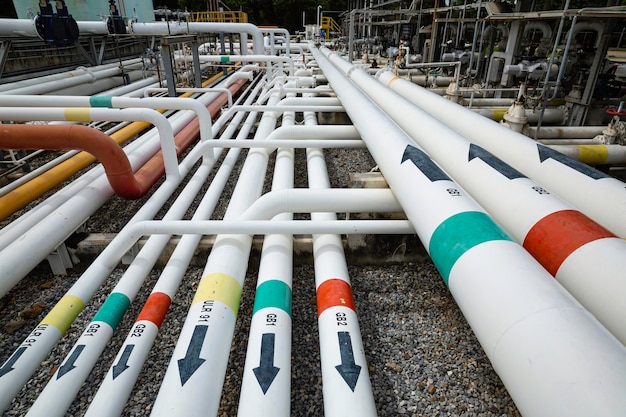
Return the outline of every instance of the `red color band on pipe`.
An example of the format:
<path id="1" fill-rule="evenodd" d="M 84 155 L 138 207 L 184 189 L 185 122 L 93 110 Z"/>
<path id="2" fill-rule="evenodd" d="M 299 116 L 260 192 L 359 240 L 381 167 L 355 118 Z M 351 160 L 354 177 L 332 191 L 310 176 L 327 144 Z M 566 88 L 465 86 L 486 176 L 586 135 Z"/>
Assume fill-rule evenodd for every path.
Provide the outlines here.
<path id="1" fill-rule="evenodd" d="M 611 232 L 593 221 L 577 210 L 562 210 L 546 216 L 533 226 L 524 239 L 523 246 L 534 258 L 538 260 L 551 275 L 556 276 L 558 270 L 567 257 L 578 248 L 594 240 L 615 236 Z"/>
<path id="2" fill-rule="evenodd" d="M 318 317 L 328 308 L 336 306 L 348 307 L 355 311 L 355 308 L 351 288 L 349 283 L 343 280 L 334 278 L 327 280 L 320 284 L 317 290 L 317 297 Z"/>

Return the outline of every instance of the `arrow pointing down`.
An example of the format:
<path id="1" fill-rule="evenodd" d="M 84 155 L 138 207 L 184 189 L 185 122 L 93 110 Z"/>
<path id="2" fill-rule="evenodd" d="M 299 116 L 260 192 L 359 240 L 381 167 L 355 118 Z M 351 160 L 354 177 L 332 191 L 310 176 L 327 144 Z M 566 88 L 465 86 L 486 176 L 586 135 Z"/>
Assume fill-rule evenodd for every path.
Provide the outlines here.
<path id="1" fill-rule="evenodd" d="M 275 333 L 264 333 L 262 337 L 259 367 L 254 368 L 253 371 L 260 386 L 264 394 L 266 393 L 278 373 L 280 368 L 274 366 L 274 357 L 275 337 Z"/>
<path id="2" fill-rule="evenodd" d="M 344 380 L 353 392 L 354 392 L 360 372 L 361 367 L 355 363 L 353 349 L 351 339 L 349 332 L 338 332 L 338 337 L 341 360 L 341 364 L 336 366 L 335 367 Z"/>

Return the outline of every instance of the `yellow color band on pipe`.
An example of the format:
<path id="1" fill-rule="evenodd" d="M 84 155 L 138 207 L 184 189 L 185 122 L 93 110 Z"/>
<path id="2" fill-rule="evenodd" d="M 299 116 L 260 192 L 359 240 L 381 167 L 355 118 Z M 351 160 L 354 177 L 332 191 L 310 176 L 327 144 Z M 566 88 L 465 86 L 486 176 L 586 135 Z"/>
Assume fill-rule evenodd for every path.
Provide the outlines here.
<path id="1" fill-rule="evenodd" d="M 603 145 L 577 145 L 579 152 L 579 161 L 588 164 L 604 164 L 608 157 L 608 150 L 607 146 Z"/>

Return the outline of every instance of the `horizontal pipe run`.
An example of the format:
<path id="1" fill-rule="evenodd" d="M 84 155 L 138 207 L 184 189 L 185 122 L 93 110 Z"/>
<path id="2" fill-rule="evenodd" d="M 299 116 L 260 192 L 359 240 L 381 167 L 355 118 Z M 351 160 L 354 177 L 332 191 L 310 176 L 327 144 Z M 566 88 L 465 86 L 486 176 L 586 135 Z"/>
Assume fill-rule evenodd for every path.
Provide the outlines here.
<path id="1" fill-rule="evenodd" d="M 0 116 L 1 120 L 22 121 L 40 120 L 47 121 L 78 121 L 82 122 L 93 121 L 146 121 L 152 123 L 158 130 L 164 161 L 166 175 L 175 178 L 179 176 L 178 165 L 172 127 L 165 117 L 157 111 L 149 109 L 115 109 L 93 108 L 51 108 L 5 107 L 0 109 Z"/>
<path id="2" fill-rule="evenodd" d="M 342 212 L 402 212 L 402 209 L 390 189 L 328 189 L 293 189 L 274 191 L 264 194 L 258 199 L 240 216 L 240 220 L 270 219 L 281 213 Z"/>
<path id="3" fill-rule="evenodd" d="M 199 58 L 200 62 L 217 62 L 221 64 L 243 62 L 251 62 L 255 63 L 259 62 L 274 63 L 274 62 L 287 64 L 289 69 L 288 73 L 290 76 L 294 74 L 295 66 L 293 59 L 285 56 L 265 55 L 200 55 Z M 194 57 L 186 56 L 175 58 L 175 59 L 180 61 L 193 62 Z"/>
<path id="4" fill-rule="evenodd" d="M 580 139 L 593 138 L 598 135 L 601 135 L 606 128 L 606 126 L 564 126 L 544 127 L 538 128 L 530 125 L 529 130 L 529 137 L 533 138 L 536 137 L 540 139 L 566 138 L 571 139 Z"/>
<path id="5" fill-rule="evenodd" d="M 202 144 L 203 148 L 262 148 L 271 149 L 279 147 L 290 148 L 305 148 L 309 147 L 330 148 L 364 148 L 365 146 L 362 140 L 358 139 L 349 140 L 335 139 L 295 139 L 291 140 L 287 139 L 271 139 L 260 141 L 252 141 L 245 139 L 240 140 L 230 140 L 226 142 L 220 141 L 209 141 Z"/>
<path id="6" fill-rule="evenodd" d="M 184 88 L 177 87 L 176 90 L 178 92 L 206 93 L 217 92 L 222 92 L 227 94 L 228 100 L 228 107 L 232 106 L 233 102 L 232 93 L 228 88 L 224 87 L 195 88 L 186 87 Z M 144 97 L 150 97 L 152 93 L 157 92 L 168 92 L 168 88 L 156 87 L 150 87 L 145 89 L 144 90 Z"/>
<path id="7" fill-rule="evenodd" d="M 621 145 L 586 144 L 562 145 L 557 145 L 547 144 L 548 147 L 577 161 L 590 165 L 599 165 L 622 164 L 626 163 L 626 147 Z"/>
<path id="8" fill-rule="evenodd" d="M 118 109 L 127 108 L 169 109 L 184 110 L 192 110 L 197 115 L 199 122 L 201 139 L 207 140 L 212 138 L 211 116 L 207 108 L 197 100 L 190 98 L 176 98 L 162 97 L 154 98 L 150 97 L 138 98 L 103 96 L 52 96 L 18 95 L 0 96 L 0 107 L 59 107 L 114 108 Z M 229 101 L 232 105 L 232 92 L 225 88 L 228 93 Z"/>

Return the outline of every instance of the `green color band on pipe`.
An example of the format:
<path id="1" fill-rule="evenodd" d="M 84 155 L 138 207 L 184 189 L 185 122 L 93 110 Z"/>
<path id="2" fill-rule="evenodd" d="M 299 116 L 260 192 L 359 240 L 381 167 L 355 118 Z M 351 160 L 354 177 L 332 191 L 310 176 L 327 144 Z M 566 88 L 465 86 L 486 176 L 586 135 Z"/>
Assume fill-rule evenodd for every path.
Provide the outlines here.
<path id="1" fill-rule="evenodd" d="M 97 107 L 112 108 L 112 97 L 110 96 L 93 96 L 89 98 L 90 103 L 90 107 Z"/>
<path id="2" fill-rule="evenodd" d="M 264 282 L 257 287 L 253 311 L 253 315 L 262 308 L 271 307 L 281 308 L 284 311 L 291 317 L 292 313 L 291 307 L 292 291 L 288 285 L 282 281 L 276 280 L 270 280 Z"/>
<path id="3" fill-rule="evenodd" d="M 230 61 L 230 60 L 229 56 L 221 56 L 220 59 L 221 62 L 226 63 Z"/>
<path id="4" fill-rule="evenodd" d="M 429 248 L 430 255 L 433 261 L 439 270 L 447 286 L 450 272 L 453 266 L 462 255 L 473 247 L 485 242 L 496 240 L 513 240 L 494 223 L 489 216 L 481 212 L 463 212 L 452 216 L 441 223 L 436 229 L 430 239 Z"/>
<path id="5" fill-rule="evenodd" d="M 112 293 L 106 300 L 93 319 L 93 321 L 101 321 L 107 323 L 113 328 L 117 326 L 121 320 L 126 310 L 130 304 L 130 300 L 126 295 L 119 293 Z"/>

